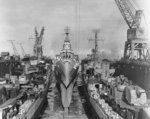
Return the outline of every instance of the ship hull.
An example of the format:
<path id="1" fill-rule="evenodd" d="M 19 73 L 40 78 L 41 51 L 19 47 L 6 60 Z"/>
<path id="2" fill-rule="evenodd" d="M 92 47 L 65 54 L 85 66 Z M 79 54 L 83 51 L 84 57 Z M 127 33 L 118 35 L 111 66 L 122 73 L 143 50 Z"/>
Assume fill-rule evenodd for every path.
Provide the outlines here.
<path id="1" fill-rule="evenodd" d="M 83 105 L 85 109 L 86 112 L 86 109 L 88 114 L 90 118 L 91 117 L 95 119 L 108 119 L 103 117 L 106 117 L 106 115 L 104 115 L 104 113 L 102 109 L 101 109 L 96 101 L 91 98 L 88 92 L 88 88 L 86 87 L 88 87 L 86 83 L 85 84 L 85 81 L 83 85 L 78 87 L 78 88 L 80 95 L 80 96 L 85 98 L 85 103 L 84 101 Z M 89 108 L 90 109 L 87 108 L 88 106 Z"/>
<path id="2" fill-rule="evenodd" d="M 68 110 L 68 108 L 71 102 L 72 97 L 72 93 L 75 82 L 75 81 L 77 74 L 78 69 L 75 69 L 74 67 L 76 63 L 75 61 L 67 62 L 58 61 L 56 64 L 55 71 L 55 75 L 56 79 L 58 82 L 60 86 L 61 98 L 62 104 L 64 108 L 64 110 L 67 114 Z"/>
<path id="3" fill-rule="evenodd" d="M 114 75 L 116 76 L 119 75 L 123 74 L 125 76 L 134 83 L 138 85 L 147 91 L 149 91 L 150 89 L 150 66 L 146 65 L 148 66 L 145 65 L 132 63 L 133 62 L 118 62 L 112 65 L 114 66 L 116 71 Z M 148 92 L 148 98 L 150 98 L 150 94 Z"/>
<path id="4" fill-rule="evenodd" d="M 37 119 L 40 115 L 46 101 L 47 93 L 48 93 L 48 89 L 50 84 L 50 80 L 49 80 L 46 85 L 45 89 L 38 99 L 35 100 L 32 105 L 26 113 L 18 116 L 15 118 L 20 119 Z M 25 93 L 23 92 L 19 94 L 16 98 L 10 99 L 6 102 L 4 104 L 0 105 L 0 110 L 6 107 L 6 105 L 12 105 L 16 103 L 19 98 L 20 100 L 20 97 Z"/>
<path id="5" fill-rule="evenodd" d="M 1 114 L 3 114 L 2 111 L 6 112 L 4 111 L 7 111 L 3 109 L 7 109 L 10 104 L 13 108 L 13 106 L 15 107 L 18 101 L 24 102 L 19 106 L 19 113 L 18 113 L 14 115 L 13 116 L 17 119 L 37 119 L 40 115 L 42 111 L 42 110 L 44 107 L 45 102 L 46 102 L 48 90 L 51 82 L 50 81 L 51 76 L 52 78 L 52 74 L 51 69 L 47 69 L 47 74 L 42 76 L 41 78 L 47 81 L 41 82 L 35 81 L 38 83 L 33 83 L 37 85 L 38 85 L 39 89 L 36 93 L 32 86 L 27 85 L 21 86 L 21 91 L 19 95 L 17 97 L 10 99 L 4 103 L 5 104 L 0 105 L 0 119 L 6 118 L 6 114 L 8 114 L 8 112 L 4 113 L 3 117 Z M 25 97 L 25 95 L 30 94 L 30 92 L 32 92 L 32 96 L 31 98 L 31 94 L 29 98 Z M 20 110 L 24 110 L 24 112 L 23 112 Z"/>
<path id="6" fill-rule="evenodd" d="M 68 62 L 70 61 L 65 62 L 59 61 L 56 63 L 55 72 L 56 80 L 60 83 L 62 83 L 66 89 L 67 88 L 68 88 L 72 82 L 73 82 L 75 78 L 77 73 L 77 69 L 74 68 L 76 62 L 74 61 Z"/>
<path id="7" fill-rule="evenodd" d="M 43 93 L 35 102 L 26 114 L 25 116 L 26 118 L 24 119 L 37 119 L 40 115 L 44 106 L 44 104 L 45 104 L 48 91 L 50 85 L 50 81 L 49 79 L 46 85 L 45 89 Z"/>

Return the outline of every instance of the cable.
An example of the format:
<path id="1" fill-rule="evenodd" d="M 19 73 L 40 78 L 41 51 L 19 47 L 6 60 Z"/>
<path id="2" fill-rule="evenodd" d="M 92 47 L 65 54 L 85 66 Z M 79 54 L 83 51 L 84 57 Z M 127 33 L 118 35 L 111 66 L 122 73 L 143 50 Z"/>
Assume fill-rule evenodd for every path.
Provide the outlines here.
<path id="1" fill-rule="evenodd" d="M 77 14 L 78 4 L 78 0 L 76 0 L 75 3 L 75 47 L 77 50 L 77 42 L 76 41 L 78 37 L 77 34 L 78 36 L 77 31 L 77 22 L 78 22 L 77 18 Z"/>
<path id="2" fill-rule="evenodd" d="M 79 5 L 78 14 L 78 36 L 77 43 L 79 44 L 78 47 L 78 51 L 80 47 L 80 7 L 81 3 L 80 5 L 80 0 L 79 0 L 78 7 Z"/>
<path id="3" fill-rule="evenodd" d="M 80 42 L 79 44 L 80 38 L 80 0 L 76 0 L 75 11 L 75 40 L 76 42 L 75 43 L 77 51 L 79 50 L 79 46 Z"/>

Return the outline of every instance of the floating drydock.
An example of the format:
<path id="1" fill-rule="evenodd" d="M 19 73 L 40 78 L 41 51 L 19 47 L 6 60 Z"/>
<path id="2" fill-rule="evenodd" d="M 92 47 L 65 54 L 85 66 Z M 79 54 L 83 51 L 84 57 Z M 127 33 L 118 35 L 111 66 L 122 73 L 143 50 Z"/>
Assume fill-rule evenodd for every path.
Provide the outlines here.
<path id="1" fill-rule="evenodd" d="M 128 79 L 132 81 L 136 84 L 140 86 L 146 90 L 149 98 L 150 98 L 150 92 L 149 94 L 150 88 L 150 64 L 147 62 L 143 63 L 145 62 L 135 60 L 135 61 L 126 60 L 124 61 L 119 61 L 113 64 L 114 68 L 115 66 L 116 71 L 114 75 L 115 76 L 119 75 L 123 75 L 127 77 Z"/>

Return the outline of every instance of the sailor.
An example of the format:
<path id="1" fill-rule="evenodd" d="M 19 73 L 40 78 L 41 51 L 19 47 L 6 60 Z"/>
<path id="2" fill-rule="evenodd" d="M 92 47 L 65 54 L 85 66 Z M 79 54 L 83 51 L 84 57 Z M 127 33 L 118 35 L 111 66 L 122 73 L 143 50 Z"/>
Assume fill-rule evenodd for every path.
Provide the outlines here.
<path id="1" fill-rule="evenodd" d="M 19 111 L 20 103 L 20 101 L 18 100 L 16 105 L 17 113 Z"/>
<path id="2" fill-rule="evenodd" d="M 37 94 L 38 90 L 38 85 L 35 85 L 34 88 L 34 90 Z"/>
<path id="3" fill-rule="evenodd" d="M 10 112 L 8 112 L 6 118 L 6 119 L 10 119 Z"/>
<path id="4" fill-rule="evenodd" d="M 17 108 L 15 106 L 13 114 L 13 118 L 11 119 L 18 119 L 16 118 L 17 112 Z"/>
<path id="5" fill-rule="evenodd" d="M 12 119 L 17 119 L 16 115 L 15 117 L 14 115 Z"/>
<path id="6" fill-rule="evenodd" d="M 11 119 L 13 116 L 13 109 L 11 107 L 10 110 L 8 114 L 8 119 Z"/>

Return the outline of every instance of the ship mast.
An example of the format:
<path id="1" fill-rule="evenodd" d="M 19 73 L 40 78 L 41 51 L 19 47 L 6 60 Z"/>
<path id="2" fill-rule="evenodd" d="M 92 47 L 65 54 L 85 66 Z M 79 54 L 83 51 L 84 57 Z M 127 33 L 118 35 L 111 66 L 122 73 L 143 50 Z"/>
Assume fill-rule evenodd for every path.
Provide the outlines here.
<path id="1" fill-rule="evenodd" d="M 96 62 L 96 61 L 98 57 L 97 58 L 98 52 L 98 41 L 104 41 L 100 39 L 98 39 L 98 33 L 101 31 L 98 29 L 96 29 L 94 30 L 93 31 L 95 35 L 95 38 L 93 39 L 89 39 L 89 41 L 94 41 L 95 47 L 93 53 L 94 51 L 94 58 L 93 56 L 94 60 L 93 58 L 94 62 L 94 67 Z"/>
<path id="2" fill-rule="evenodd" d="M 65 38 L 65 42 L 69 42 L 69 31 L 70 31 L 69 27 L 66 27 L 65 29 L 65 33 L 66 37 Z"/>
<path id="3" fill-rule="evenodd" d="M 65 30 L 65 36 L 66 34 L 63 46 L 63 50 L 64 50 L 66 51 L 71 50 L 71 46 L 69 36 L 70 32 L 69 34 L 70 29 L 71 28 L 67 27 L 63 30 Z"/>

